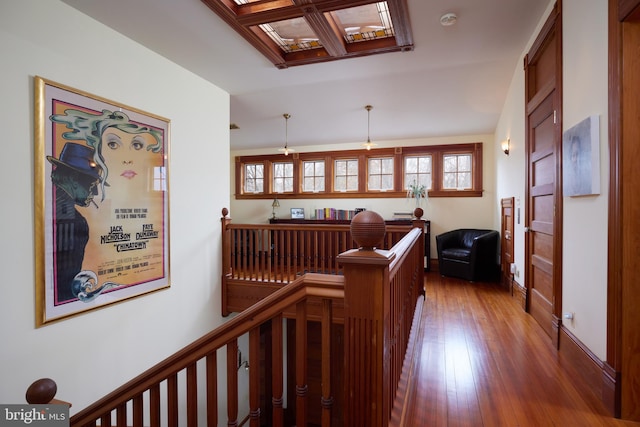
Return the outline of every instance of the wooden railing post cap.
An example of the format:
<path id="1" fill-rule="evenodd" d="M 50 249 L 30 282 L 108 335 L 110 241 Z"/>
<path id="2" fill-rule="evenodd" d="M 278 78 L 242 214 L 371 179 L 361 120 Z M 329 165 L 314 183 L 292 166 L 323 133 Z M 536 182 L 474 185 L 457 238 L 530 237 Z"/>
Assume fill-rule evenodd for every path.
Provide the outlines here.
<path id="1" fill-rule="evenodd" d="M 25 397 L 27 402 L 30 404 L 46 404 L 52 401 L 57 391 L 57 384 L 52 379 L 46 378 L 35 380 L 28 388 Z"/>
<path id="2" fill-rule="evenodd" d="M 373 251 L 376 247 L 382 243 L 386 232 L 386 227 L 384 219 L 377 213 L 373 211 L 362 211 L 354 216 L 351 222 L 350 228 L 352 237 L 361 249 L 367 251 Z"/>
<path id="3" fill-rule="evenodd" d="M 221 212 L 224 219 L 227 216 L 229 212 L 228 208 L 224 207 L 223 207 Z"/>

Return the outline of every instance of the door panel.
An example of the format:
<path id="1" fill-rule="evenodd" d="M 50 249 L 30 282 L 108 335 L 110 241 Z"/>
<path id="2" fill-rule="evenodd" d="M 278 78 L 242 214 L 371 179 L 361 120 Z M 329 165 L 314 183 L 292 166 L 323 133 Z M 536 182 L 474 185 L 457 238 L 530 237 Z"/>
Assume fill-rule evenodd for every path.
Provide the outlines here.
<path id="1" fill-rule="evenodd" d="M 555 93 L 551 92 L 545 99 L 530 115 L 530 158 L 531 188 L 529 201 L 530 215 L 530 228 L 529 239 L 531 240 L 529 258 L 530 276 L 529 286 L 531 302 L 530 306 L 532 315 L 549 335 L 553 337 L 552 319 L 554 295 L 553 282 L 553 267 L 554 251 L 553 242 L 555 194 L 555 166 L 556 158 L 554 149 L 553 114 L 553 101 Z"/>
<path id="2" fill-rule="evenodd" d="M 527 145 L 527 216 L 525 222 L 528 227 L 525 237 L 525 273 L 528 296 L 528 310 L 557 346 L 558 340 L 561 304 L 561 274 L 556 273 L 560 270 L 561 236 L 561 195 L 559 191 L 561 180 L 559 176 L 561 155 L 561 136 L 559 119 L 561 68 L 561 58 L 560 9 L 557 4 L 525 60 Z"/>
<path id="3" fill-rule="evenodd" d="M 514 246 L 514 197 L 509 198 L 505 198 L 501 200 L 501 273 L 501 280 L 504 286 L 508 287 L 512 286 L 512 275 L 510 267 L 514 260 L 513 252 Z"/>

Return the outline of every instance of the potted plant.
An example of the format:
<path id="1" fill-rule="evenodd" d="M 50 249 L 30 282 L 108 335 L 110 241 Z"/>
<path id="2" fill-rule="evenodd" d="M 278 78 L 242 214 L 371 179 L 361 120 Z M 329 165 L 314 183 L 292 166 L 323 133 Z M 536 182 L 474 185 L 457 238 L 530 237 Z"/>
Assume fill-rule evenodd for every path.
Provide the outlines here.
<path id="1" fill-rule="evenodd" d="M 418 218 L 420 218 L 424 212 L 420 206 L 422 201 L 426 201 L 427 197 L 427 189 L 425 185 L 417 183 L 415 180 L 407 186 L 407 198 L 411 198 L 415 199 L 415 206 L 414 215 Z"/>

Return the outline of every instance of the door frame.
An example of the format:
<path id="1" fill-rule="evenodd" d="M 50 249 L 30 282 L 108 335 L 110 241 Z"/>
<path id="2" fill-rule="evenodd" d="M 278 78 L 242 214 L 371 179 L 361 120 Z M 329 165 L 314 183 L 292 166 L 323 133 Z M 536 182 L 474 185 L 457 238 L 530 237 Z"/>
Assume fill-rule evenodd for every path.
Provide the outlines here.
<path id="1" fill-rule="evenodd" d="M 555 90 L 553 103 L 555 107 L 554 152 L 555 157 L 554 208 L 553 233 L 553 262 L 552 333 L 552 343 L 558 350 L 562 315 L 562 228 L 563 216 L 562 185 L 562 43 L 562 0 L 558 0 L 555 5 L 524 60 L 525 69 L 535 61 L 537 54 L 547 41 L 549 37 L 555 32 Z M 529 148 L 531 144 L 529 130 L 529 108 L 527 108 L 530 90 L 530 83 L 525 71 L 525 140 L 526 148 L 525 153 L 527 169 L 527 178 L 525 190 L 525 230 L 524 239 L 525 261 L 526 311 L 530 313 L 532 267 L 530 263 L 532 246 L 532 234 L 528 231 L 531 224 L 530 212 L 531 180 L 532 173 L 530 165 L 530 160 Z"/>
<path id="2" fill-rule="evenodd" d="M 635 29 L 632 33 L 637 39 L 640 23 L 640 0 L 608 0 L 609 48 L 609 146 L 610 154 L 608 242 L 607 313 L 607 359 L 603 366 L 603 400 L 613 417 L 638 420 L 640 401 L 637 391 L 632 388 L 634 372 L 627 369 L 629 359 L 635 356 L 630 354 L 640 343 L 637 334 L 629 332 L 640 323 L 640 314 L 628 305 L 638 302 L 638 295 L 634 288 L 637 277 L 638 267 L 624 260 L 637 254 L 628 243 L 629 225 L 635 220 L 623 213 L 637 206 L 639 202 L 635 192 L 628 189 L 638 182 L 639 176 L 638 172 L 631 174 L 624 165 L 623 153 L 639 133 L 638 126 L 633 118 L 640 107 L 623 104 L 625 91 L 640 91 L 640 77 L 635 72 L 626 72 L 625 57 L 636 45 L 629 45 L 623 31 L 632 21 Z"/>

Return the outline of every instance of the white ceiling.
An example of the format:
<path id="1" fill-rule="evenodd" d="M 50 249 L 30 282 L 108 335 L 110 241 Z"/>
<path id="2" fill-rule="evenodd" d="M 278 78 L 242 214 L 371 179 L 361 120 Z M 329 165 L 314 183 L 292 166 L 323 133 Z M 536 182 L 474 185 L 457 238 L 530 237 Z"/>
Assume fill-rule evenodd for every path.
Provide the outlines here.
<path id="1" fill-rule="evenodd" d="M 66 3 L 220 87 L 231 94 L 231 121 L 241 128 L 231 131 L 231 149 L 278 147 L 284 144 L 285 124 L 283 113 L 289 113 L 288 136 L 289 147 L 365 141 L 367 136 L 367 104 L 371 104 L 370 133 L 372 142 L 378 141 L 427 137 L 493 133 L 514 71 L 521 60 L 520 55 L 551 0 L 408 0 L 415 49 L 410 52 L 400 52 L 334 61 L 279 70 L 230 28 L 199 0 L 61 0 Z M 440 26 L 440 17 L 449 11 L 458 14 L 458 24 L 448 27 Z"/>

